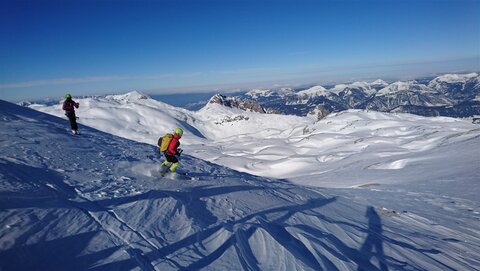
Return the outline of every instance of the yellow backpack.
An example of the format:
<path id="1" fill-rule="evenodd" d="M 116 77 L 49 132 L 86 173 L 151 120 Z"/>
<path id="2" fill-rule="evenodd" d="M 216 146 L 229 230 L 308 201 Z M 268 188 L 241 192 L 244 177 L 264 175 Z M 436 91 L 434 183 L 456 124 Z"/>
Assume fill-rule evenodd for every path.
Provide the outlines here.
<path id="1" fill-rule="evenodd" d="M 168 147 L 170 143 L 173 138 L 173 134 L 168 133 L 161 137 L 160 137 L 158 141 L 158 145 L 160 149 L 161 152 L 163 152 L 167 151 Z"/>

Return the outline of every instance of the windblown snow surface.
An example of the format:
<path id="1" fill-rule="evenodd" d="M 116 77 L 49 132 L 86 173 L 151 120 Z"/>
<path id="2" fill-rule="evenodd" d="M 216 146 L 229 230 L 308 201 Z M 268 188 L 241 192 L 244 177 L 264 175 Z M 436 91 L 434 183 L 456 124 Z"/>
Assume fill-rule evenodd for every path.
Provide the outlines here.
<path id="1" fill-rule="evenodd" d="M 478 270 L 480 266 L 480 206 L 478 198 L 480 130 L 478 126 L 465 121 L 447 118 L 426 118 L 405 114 L 386 114 L 374 112 L 350 111 L 332 115 L 317 123 L 314 118 L 256 114 L 210 105 L 197 112 L 187 111 L 129 93 L 124 96 L 80 99 L 79 122 L 107 132 L 80 125 L 81 136 L 70 135 L 67 120 L 0 100 L 0 270 L 383 270 Z M 185 128 L 180 171 L 189 174 L 162 177 L 159 171 L 160 154 L 155 146 L 157 137 L 177 126 Z M 37 105 L 33 108 L 61 116 L 59 108 Z"/>

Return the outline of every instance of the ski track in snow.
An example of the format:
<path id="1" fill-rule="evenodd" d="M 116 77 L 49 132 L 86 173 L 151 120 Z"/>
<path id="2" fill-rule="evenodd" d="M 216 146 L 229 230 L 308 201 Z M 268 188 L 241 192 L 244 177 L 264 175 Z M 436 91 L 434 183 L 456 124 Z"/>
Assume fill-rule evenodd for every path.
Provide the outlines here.
<path id="1" fill-rule="evenodd" d="M 449 180 L 434 179 L 429 182 L 386 185 L 374 181 L 348 189 L 343 188 L 331 189 L 298 186 L 285 180 L 267 179 L 238 172 L 188 156 L 182 156 L 182 168 L 199 180 L 161 178 L 157 170 L 161 158 L 155 147 L 116 137 L 81 125 L 81 136 L 69 135 L 67 121 L 0 101 L 0 148 L 0 268 L 4 270 L 246 270 L 476 270 L 480 267 L 479 204 L 473 197 L 463 197 L 461 186 L 449 192 Z M 371 166 L 377 170 L 400 170 L 412 163 L 422 163 L 408 158 L 393 157 L 391 161 Z M 448 142 L 459 142 L 462 149 L 475 148 L 479 138 L 474 135 L 461 139 L 462 135 L 442 139 L 446 147 L 437 152 L 449 151 Z M 479 191 L 470 185 L 478 180 L 473 176 L 457 180 L 473 194 Z M 255 149 L 255 153 L 276 152 L 275 145 Z M 402 151 L 391 148 L 382 154 L 389 159 Z"/>

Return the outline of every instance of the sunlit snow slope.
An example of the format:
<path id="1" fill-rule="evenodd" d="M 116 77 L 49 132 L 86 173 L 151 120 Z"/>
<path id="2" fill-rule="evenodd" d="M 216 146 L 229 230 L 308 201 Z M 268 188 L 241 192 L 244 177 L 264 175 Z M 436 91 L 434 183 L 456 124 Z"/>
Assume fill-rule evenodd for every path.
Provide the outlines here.
<path id="1" fill-rule="evenodd" d="M 260 176 L 288 179 L 296 183 L 325 187 L 353 187 L 371 183 L 384 184 L 422 181 L 434 177 L 443 181 L 470 179 L 479 175 L 480 127 L 466 120 L 443 117 L 428 118 L 410 114 L 381 113 L 372 111 L 351 110 L 333 114 L 320 121 L 313 117 L 302 117 L 248 112 L 211 103 L 197 112 L 176 108 L 155 100 L 137 92 L 132 92 L 124 95 L 79 99 L 80 105 L 78 112 L 79 122 L 109 133 L 138 141 L 155 145 L 160 136 L 178 126 L 185 129 L 182 146 L 188 154 L 230 168 Z M 62 117 L 63 113 L 60 105 L 49 106 L 31 105 L 35 109 Z"/>
<path id="2" fill-rule="evenodd" d="M 277 270 L 474 270 L 479 269 L 478 202 L 461 199 L 440 206 L 443 200 L 453 200 L 434 194 L 407 193 L 400 191 L 380 191 L 369 189 L 331 190 L 298 186 L 285 181 L 255 177 L 197 159 L 187 155 L 182 158 L 182 170 L 197 178 L 193 180 L 179 176 L 163 179 L 158 172 L 159 157 L 155 147 L 110 135 L 81 125 L 82 135 L 74 136 L 69 133 L 66 120 L 1 101 L 0 103 L 0 270 Z M 389 206 L 366 203 L 366 196 L 372 193 L 378 202 L 387 197 Z M 391 208 L 396 204 L 403 209 Z"/>

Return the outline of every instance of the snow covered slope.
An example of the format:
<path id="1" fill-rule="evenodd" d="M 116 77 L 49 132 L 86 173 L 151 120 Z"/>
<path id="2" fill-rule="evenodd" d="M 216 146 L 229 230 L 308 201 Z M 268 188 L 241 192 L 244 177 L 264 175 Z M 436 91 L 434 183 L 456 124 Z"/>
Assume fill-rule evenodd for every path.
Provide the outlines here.
<path id="1" fill-rule="evenodd" d="M 315 118 L 249 112 L 216 104 L 209 104 L 197 112 L 176 108 L 134 92 L 128 94 L 107 97 L 80 99 L 79 122 L 106 132 L 134 140 L 155 145 L 159 136 L 180 126 L 186 131 L 182 141 L 182 148 L 190 155 L 243 172 L 266 177 L 285 178 L 297 183 L 326 187 L 351 187 L 373 182 L 380 183 L 408 182 L 432 178 L 422 173 L 427 170 L 441 179 L 447 179 L 451 176 L 472 176 L 479 175 L 478 158 L 480 138 L 479 126 L 463 120 L 443 117 L 428 118 L 409 114 L 398 114 L 351 110 L 333 114 L 319 121 Z M 63 117 L 63 113 L 59 105 L 53 106 L 30 105 L 36 109 Z"/>
<path id="2" fill-rule="evenodd" d="M 80 103 L 80 107 L 76 111 L 79 118 L 79 123 L 98 128 L 102 131 L 138 141 L 152 144 L 156 144 L 158 137 L 174 127 L 182 127 L 188 129 L 192 134 L 196 130 L 189 126 L 191 120 L 190 116 L 191 112 L 187 110 L 171 106 L 165 103 L 159 102 L 135 91 L 120 95 L 111 95 L 104 97 L 93 97 L 78 99 L 74 100 Z M 29 107 L 54 115 L 64 118 L 64 113 L 61 109 L 61 104 L 46 106 L 39 104 L 33 104 Z M 196 137 L 189 137 L 189 140 L 196 139 Z"/>
<path id="3" fill-rule="evenodd" d="M 476 73 L 471 73 L 469 74 L 447 74 L 438 77 L 432 80 L 428 85 L 429 87 L 438 91 L 453 99 L 466 100 L 473 100 L 480 95 L 480 75 Z"/>
<path id="4" fill-rule="evenodd" d="M 366 185 L 358 189 L 326 189 L 298 186 L 285 181 L 255 177 L 187 156 L 182 156 L 182 169 L 196 180 L 178 175 L 163 179 L 158 172 L 159 157 L 155 147 L 120 138 L 81 125 L 81 136 L 70 135 L 66 120 L 1 101 L 0 103 L 0 270 L 273 270 L 475 270 L 479 268 L 479 200 L 451 197 L 448 189 L 438 186 L 412 190 L 407 187 Z M 472 182 L 464 191 L 479 189 Z M 451 137 L 450 141 L 462 141 L 461 137 Z"/>

